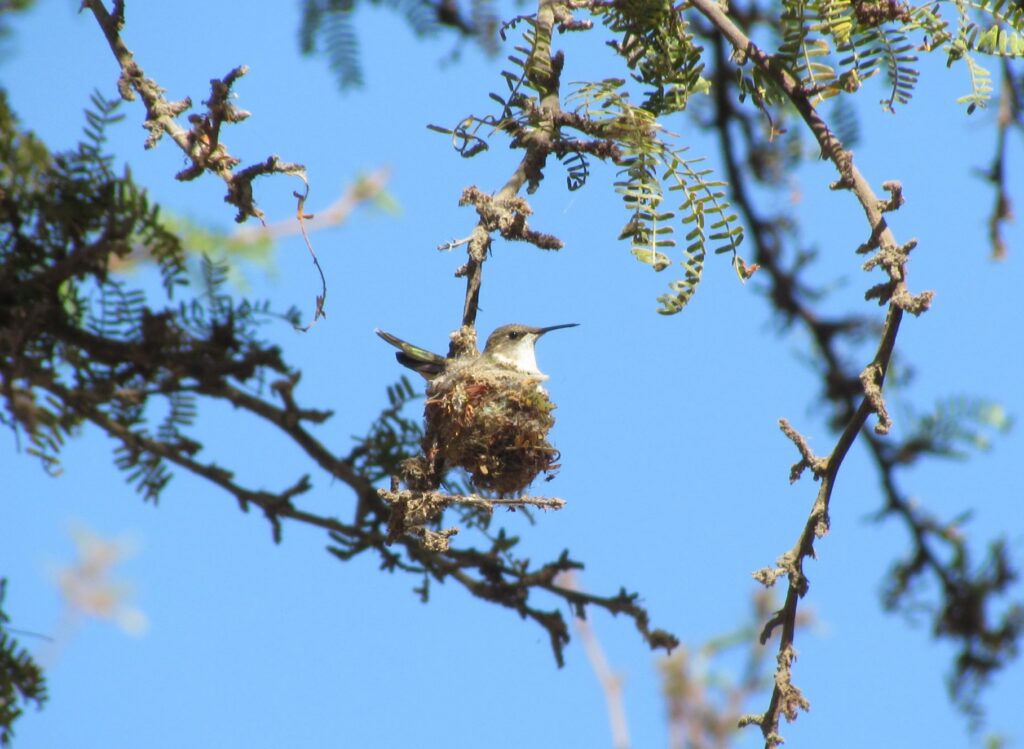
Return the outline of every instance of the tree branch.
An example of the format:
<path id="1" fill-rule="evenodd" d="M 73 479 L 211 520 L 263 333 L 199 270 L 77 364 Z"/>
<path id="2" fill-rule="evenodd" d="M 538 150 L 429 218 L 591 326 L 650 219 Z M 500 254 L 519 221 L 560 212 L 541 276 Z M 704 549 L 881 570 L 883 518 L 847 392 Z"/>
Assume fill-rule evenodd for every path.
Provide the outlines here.
<path id="1" fill-rule="evenodd" d="M 855 164 L 852 157 L 814 107 L 799 82 L 770 56 L 759 48 L 737 27 L 714 0 L 693 0 L 692 4 L 745 60 L 751 61 L 786 94 L 818 142 L 822 153 L 832 161 L 840 177 L 831 188 L 850 190 L 861 205 L 870 227 L 870 238 L 857 252 L 877 251 L 864 265 L 865 271 L 879 266 L 888 276 L 888 282 L 870 289 L 866 296 L 890 304 L 875 355 L 861 377 L 862 396 L 859 405 L 849 418 L 828 460 L 823 462 L 812 455 L 804 438 L 784 420 L 783 429 L 801 452 L 801 461 L 790 471 L 792 480 L 808 465 L 822 481 L 808 518 L 794 546 L 777 561 L 777 570 L 759 570 L 754 576 L 768 586 L 784 572 L 789 582 L 784 606 L 766 622 L 760 641 L 766 642 L 776 627 L 782 626 L 775 683 L 768 708 L 763 714 L 743 716 L 740 725 L 758 724 L 769 749 L 783 742 L 778 730 L 781 716 L 794 721 L 799 710 L 807 710 L 809 703 L 792 681 L 791 671 L 796 655 L 794 644 L 799 599 L 806 595 L 809 585 L 803 569 L 804 559 L 814 556 L 814 541 L 829 530 L 829 505 L 842 461 L 872 412 L 880 419 L 876 431 L 883 433 L 890 425 L 881 392 L 904 310 L 919 314 L 931 303 L 930 291 L 913 298 L 905 285 L 905 258 L 915 244 L 898 245 L 882 214 L 897 207 L 902 198 L 898 184 L 886 183 L 893 199 L 881 202 Z"/>
<path id="2" fill-rule="evenodd" d="M 220 131 L 223 124 L 240 122 L 250 115 L 229 102 L 231 89 L 235 82 L 249 71 L 245 66 L 235 68 L 222 79 L 211 80 L 211 97 L 203 103 L 207 105 L 206 113 L 190 115 L 191 129 L 184 129 L 176 119 L 193 105 L 190 98 L 169 103 L 163 96 L 164 90 L 152 79 L 147 78 L 121 37 L 120 32 L 124 24 L 124 2 L 120 0 L 113 2 L 113 12 L 108 12 L 102 0 L 83 0 L 82 7 L 92 11 L 121 69 L 118 87 L 121 97 L 130 102 L 138 95 L 145 105 L 147 114 L 144 126 L 149 132 L 145 146 L 153 148 L 164 134 L 168 135 L 186 155 L 192 164 L 175 176 L 180 180 L 191 180 L 208 171 L 220 177 L 227 185 L 226 201 L 239 209 L 235 219 L 240 223 L 250 216 L 262 220 L 264 213 L 256 207 L 253 197 L 252 183 L 256 177 L 268 174 L 285 174 L 300 177 L 305 183 L 305 169 L 302 165 L 283 162 L 275 155 L 239 171 L 233 171 L 241 162 L 229 153 L 221 141 Z"/>
<path id="3" fill-rule="evenodd" d="M 473 187 L 464 192 L 460 205 L 473 204 L 480 218 L 469 240 L 467 249 L 468 261 L 455 275 L 467 277 L 467 284 L 462 323 L 462 327 L 474 327 L 479 303 L 483 266 L 491 247 L 491 233 L 498 230 L 505 239 L 527 241 L 545 249 L 559 249 L 563 244 L 556 237 L 527 230 L 526 217 L 532 212 L 525 200 L 515 198 L 526 184 L 530 193 L 537 189 L 543 176 L 542 171 L 557 131 L 555 121 L 560 112 L 559 80 L 563 61 L 561 53 L 552 55 L 551 40 L 558 13 L 555 0 L 540 0 L 535 28 L 536 43 L 526 64 L 525 73 L 535 85 L 543 90 L 537 120 L 526 135 L 513 141 L 513 146 L 525 149 L 525 153 L 512 176 L 494 196 L 488 196 Z"/>

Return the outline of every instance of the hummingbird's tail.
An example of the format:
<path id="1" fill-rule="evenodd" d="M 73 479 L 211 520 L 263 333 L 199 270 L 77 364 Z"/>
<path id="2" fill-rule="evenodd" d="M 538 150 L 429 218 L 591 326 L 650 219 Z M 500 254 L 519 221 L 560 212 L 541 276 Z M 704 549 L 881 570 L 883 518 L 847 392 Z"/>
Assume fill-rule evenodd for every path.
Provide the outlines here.
<path id="1" fill-rule="evenodd" d="M 375 329 L 375 333 L 384 340 L 400 350 L 396 353 L 396 359 L 404 366 L 419 373 L 425 378 L 429 380 L 443 372 L 447 361 L 444 357 L 409 343 L 383 330 Z"/>

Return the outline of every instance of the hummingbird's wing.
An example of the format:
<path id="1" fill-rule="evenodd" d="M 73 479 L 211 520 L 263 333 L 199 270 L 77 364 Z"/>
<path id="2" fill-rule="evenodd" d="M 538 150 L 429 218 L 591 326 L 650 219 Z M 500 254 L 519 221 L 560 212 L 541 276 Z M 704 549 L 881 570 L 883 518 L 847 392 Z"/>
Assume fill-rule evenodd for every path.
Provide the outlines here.
<path id="1" fill-rule="evenodd" d="M 395 357 L 402 365 L 419 373 L 428 380 L 442 373 L 446 365 L 446 359 L 437 354 L 409 343 L 383 330 L 376 329 L 375 333 L 388 343 L 399 349 Z"/>

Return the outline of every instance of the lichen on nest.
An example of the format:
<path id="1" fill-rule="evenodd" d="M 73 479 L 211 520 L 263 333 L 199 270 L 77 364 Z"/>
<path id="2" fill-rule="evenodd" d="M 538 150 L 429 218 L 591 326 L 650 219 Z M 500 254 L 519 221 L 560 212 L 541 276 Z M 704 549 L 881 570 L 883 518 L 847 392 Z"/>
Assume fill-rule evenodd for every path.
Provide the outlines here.
<path id="1" fill-rule="evenodd" d="M 539 383 L 541 379 L 507 367 L 467 362 L 464 366 L 454 362 L 443 374 L 430 382 L 425 409 L 426 428 L 423 443 L 423 455 L 408 461 L 404 472 L 407 485 L 411 488 L 436 488 L 445 471 L 456 466 L 465 469 L 477 489 L 506 494 L 520 493 L 542 473 L 553 474 L 558 468 L 559 453 L 546 438 L 555 421 L 552 412 L 555 406 Z"/>

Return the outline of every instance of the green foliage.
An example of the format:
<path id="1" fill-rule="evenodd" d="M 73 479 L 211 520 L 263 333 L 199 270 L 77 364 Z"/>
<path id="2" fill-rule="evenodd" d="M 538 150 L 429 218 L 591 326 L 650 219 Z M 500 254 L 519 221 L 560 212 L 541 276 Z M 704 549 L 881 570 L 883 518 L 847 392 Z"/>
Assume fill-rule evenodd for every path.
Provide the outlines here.
<path id="1" fill-rule="evenodd" d="M 848 89 L 857 81 L 862 81 L 875 75 L 880 69 L 884 70 L 890 89 L 889 96 L 879 102 L 889 112 L 895 111 L 895 104 L 909 104 L 920 73 L 910 65 L 919 59 L 913 54 L 914 46 L 900 30 L 872 27 L 861 31 L 846 45 L 839 48 L 840 53 L 848 52 L 849 56 L 841 59 L 839 64 L 847 70 L 846 77 L 840 85 Z"/>
<path id="2" fill-rule="evenodd" d="M 674 239 L 676 212 L 662 208 L 665 197 L 664 184 L 671 191 L 682 193 L 682 202 L 678 205 L 679 221 L 687 228 L 683 278 L 669 283 L 672 293 L 659 296 L 661 314 L 674 314 L 682 310 L 692 297 L 700 281 L 707 252 L 730 253 L 738 267 L 743 267 L 737 250 L 743 239 L 743 229 L 725 197 L 725 182 L 713 179 L 711 170 L 700 166 L 703 158 L 686 158 L 686 148 L 673 148 L 663 137 L 663 132 L 654 115 L 644 107 L 632 106 L 624 89 L 624 80 L 612 79 L 593 84 L 582 84 L 569 99 L 578 102 L 575 112 L 592 122 L 596 130 L 621 146 L 620 179 L 615 185 L 629 214 L 629 219 L 619 238 L 630 240 L 630 250 L 635 257 L 660 272 L 673 263 L 666 252 L 676 245 Z"/>
<path id="3" fill-rule="evenodd" d="M 995 2 L 961 2 L 956 4 L 961 15 L 957 42 L 963 50 L 974 51 L 993 56 L 1016 58 L 1024 56 L 1024 7 L 1012 0 L 995 0 Z"/>
<path id="4" fill-rule="evenodd" d="M 10 35 L 10 30 L 6 16 L 11 13 L 23 11 L 28 9 L 34 4 L 34 0 L 3 0 L 0 4 L 0 45 L 4 43 Z M 4 51 L 2 46 L 0 46 L 0 55 L 2 55 Z"/>
<path id="5" fill-rule="evenodd" d="M 837 77 L 835 69 L 828 59 L 831 49 L 829 43 L 820 35 L 831 32 L 841 39 L 849 39 L 849 31 L 837 22 L 835 16 L 827 21 L 819 13 L 819 3 L 800 0 L 784 0 L 780 21 L 782 38 L 777 54 L 797 80 L 806 88 L 819 92 L 819 96 Z"/>
<path id="6" fill-rule="evenodd" d="M 418 454 L 423 435 L 421 415 L 409 416 L 404 413 L 405 407 L 411 402 L 418 400 L 423 396 L 415 392 L 407 377 L 402 376 L 399 381 L 387 388 L 388 405 L 371 425 L 367 435 L 353 438 L 357 441 L 346 459 L 359 474 L 376 483 L 390 476 L 399 475 L 402 462 Z"/>
<path id="7" fill-rule="evenodd" d="M 887 0 L 784 0 L 780 24 L 782 38 L 777 57 L 817 101 L 858 90 L 864 81 L 884 71 L 890 93 L 880 102 L 887 111 L 910 101 L 920 73 L 913 65 L 918 59 L 916 52 L 945 51 L 948 65 L 963 61 L 968 71 L 971 92 L 956 101 L 967 105 L 968 113 L 986 105 L 992 91 L 990 72 L 975 59 L 975 54 L 1018 58 L 1024 56 L 1024 9 L 1012 0 L 979 1 L 947 0 L 915 7 Z M 762 81 L 748 80 L 743 91 L 756 96 Z M 942 17 L 945 8 L 953 8 L 955 23 Z"/>
<path id="8" fill-rule="evenodd" d="M 832 105 L 829 115 L 832 130 L 847 149 L 855 148 L 861 140 L 860 122 L 856 110 L 855 105 L 849 97 L 837 97 L 832 100 Z"/>
<path id="9" fill-rule="evenodd" d="M 7 631 L 8 617 L 3 610 L 3 602 L 7 582 L 5 578 L 0 578 L 0 746 L 9 746 L 14 736 L 13 724 L 23 713 L 23 706 L 31 702 L 40 708 L 47 699 L 47 689 L 42 669 Z"/>
<path id="10" fill-rule="evenodd" d="M 947 53 L 947 68 L 961 61 L 967 66 L 971 91 L 957 99 L 957 103 L 966 104 L 968 115 L 980 107 L 984 108 L 991 97 L 992 88 L 990 72 L 977 61 L 973 53 L 1002 55 L 998 40 L 1003 33 L 1018 38 L 1024 29 L 1020 12 L 1008 14 L 1004 18 L 1000 12 L 1004 0 L 998 0 L 994 3 L 975 5 L 957 2 L 954 6 L 957 12 L 957 25 L 954 31 L 950 29 L 949 22 L 941 17 L 941 6 L 917 9 L 914 19 L 930 34 L 923 47 L 929 51 L 941 49 Z M 1001 20 L 989 30 L 994 33 L 979 34 L 977 25 L 970 14 L 972 10 L 978 15 L 990 14 Z M 1009 25 L 1009 31 L 1004 31 L 1002 24 Z M 993 34 L 997 43 L 992 45 Z"/>
<path id="11" fill-rule="evenodd" d="M 908 104 L 920 73 L 911 65 L 917 61 L 913 44 L 908 40 L 906 23 L 910 17 L 908 10 L 898 3 L 876 3 L 848 0 L 823 0 L 816 2 L 788 0 L 781 18 L 782 41 L 777 54 L 805 89 L 819 101 L 841 94 L 856 92 L 865 81 L 884 71 L 890 87 L 890 94 L 880 102 L 885 109 L 893 111 L 895 104 Z M 898 20 L 902 26 L 892 27 Z"/>
<path id="12" fill-rule="evenodd" d="M 342 89 L 361 86 L 363 82 L 363 70 L 359 55 L 359 40 L 354 24 L 353 17 L 359 4 L 359 0 L 303 0 L 299 39 L 301 51 L 306 55 L 321 51 L 326 53 L 329 65 Z M 490 0 L 471 0 L 468 18 L 464 18 L 454 0 L 368 0 L 370 5 L 382 7 L 401 15 L 415 35 L 422 38 L 435 36 L 444 27 L 452 28 L 464 36 L 473 38 L 487 51 L 493 51 L 493 35 L 496 24 Z"/>
<path id="13" fill-rule="evenodd" d="M 10 185 L 12 190 L 32 190 L 37 188 L 39 174 L 50 164 L 50 155 L 48 149 L 30 132 L 22 132 L 18 129 L 16 120 L 8 105 L 6 92 L 0 89 L 0 132 L 3 136 L 0 140 L 0 179 L 4 185 Z"/>
<path id="14" fill-rule="evenodd" d="M 1001 595 L 1005 597 L 1019 576 L 1006 541 L 1000 538 L 989 544 L 981 561 L 977 563 L 965 541 L 964 527 L 970 516 L 969 512 L 944 525 L 915 507 L 919 527 L 924 529 L 914 541 L 915 549 L 908 557 L 893 564 L 882 592 L 883 604 L 892 611 L 899 607 L 918 615 L 925 610 L 932 615 L 934 637 L 952 641 L 958 647 L 953 668 L 946 681 L 952 697 L 976 724 L 982 717 L 977 695 L 997 673 L 1017 656 L 1019 639 L 1024 632 L 1024 605 L 1015 602 L 998 608 L 995 603 Z M 938 607 L 924 598 L 921 573 L 940 556 L 944 559 L 940 581 L 943 597 Z"/>
<path id="15" fill-rule="evenodd" d="M 7 106 L 0 107 L 0 148 L 6 149 L 1 185 L 2 209 L 0 228 L 0 372 L 8 408 L 0 414 L 0 422 L 29 438 L 28 452 L 38 457 L 49 472 L 59 472 L 59 455 L 65 440 L 89 420 L 120 437 L 114 460 L 147 499 L 156 499 L 171 477 L 165 462 L 170 455 L 193 455 L 200 447 L 182 434 L 195 418 L 197 395 L 225 385 L 229 377 L 241 382 L 260 379 L 265 368 L 286 371 L 277 353 L 256 343 L 256 329 L 271 313 L 267 304 L 237 303 L 223 291 L 226 267 L 206 261 L 197 295 L 159 311 L 144 290 L 111 273 L 112 267 L 135 255 L 154 260 L 167 299 L 190 284 L 180 238 L 167 229 L 158 210 L 127 173 L 117 175 L 104 148 L 107 127 L 118 120 L 117 104 L 94 94 L 81 145 L 76 150 L 51 157 L 27 135 L 19 132 Z M 153 430 L 147 427 L 154 410 L 162 414 Z"/>
<path id="16" fill-rule="evenodd" d="M 971 114 L 979 107 L 984 108 L 991 97 L 992 92 L 991 75 L 988 70 L 977 63 L 973 56 L 965 51 L 961 51 L 957 54 L 963 59 L 968 69 L 971 88 L 971 93 L 962 96 L 957 99 L 957 103 L 967 105 L 967 113 Z"/>
<path id="17" fill-rule="evenodd" d="M 702 47 L 697 44 L 684 17 L 674 5 L 666 0 L 625 0 L 612 4 L 595 6 L 593 11 L 609 29 L 620 37 L 612 46 L 623 57 L 635 80 L 648 87 L 645 100 L 639 105 L 656 117 L 685 109 L 691 95 L 707 93 L 711 84 L 701 76 L 704 66 L 701 57 Z"/>
<path id="18" fill-rule="evenodd" d="M 271 275 L 274 271 L 274 242 L 268 233 L 247 235 L 227 232 L 218 228 L 203 226 L 183 216 L 172 216 L 163 211 L 160 218 L 163 225 L 168 232 L 178 237 L 186 256 L 186 266 L 189 271 L 189 280 L 195 282 L 201 279 L 203 257 L 228 267 L 228 281 L 236 289 L 243 291 L 248 289 L 248 277 L 245 271 L 247 267 L 256 267 Z M 123 274 L 146 265 L 151 259 L 138 249 L 115 265 L 117 271 Z"/>
<path id="19" fill-rule="evenodd" d="M 500 30 L 502 40 L 506 39 L 507 32 L 521 24 L 525 26 L 523 43 L 514 47 L 514 53 L 506 58 L 518 68 L 517 72 L 503 71 L 502 76 L 508 92 L 503 95 L 491 92 L 489 97 L 501 106 L 501 111 L 499 115 L 467 116 L 451 129 L 429 124 L 428 129 L 451 136 L 453 148 L 464 158 L 470 158 L 490 148 L 486 139 L 499 130 L 513 134 L 530 125 L 529 104 L 536 104 L 536 100 L 523 93 L 523 89 L 532 89 L 543 97 L 546 90 L 543 82 L 549 79 L 551 72 L 548 60 L 540 61 L 531 75 L 531 64 L 539 59 L 534 53 L 537 42 L 535 18 L 527 16 L 519 16 L 504 25 Z M 585 158 L 582 171 L 575 162 L 570 162 L 570 169 L 575 168 L 577 179 L 581 177 L 585 181 Z M 480 134 L 485 128 L 489 128 L 489 132 Z M 570 184 L 576 183 L 570 178 Z"/>
<path id="20" fill-rule="evenodd" d="M 303 5 L 300 33 L 300 46 L 303 53 L 308 54 L 318 51 L 321 46 L 326 50 L 329 66 L 337 77 L 341 89 L 362 85 L 363 75 L 359 59 L 359 41 L 352 24 L 351 16 L 355 6 L 355 0 L 332 1 L 306 0 Z"/>
<path id="21" fill-rule="evenodd" d="M 670 267 L 676 221 L 687 227 L 683 278 L 670 283 L 671 293 L 659 296 L 659 312 L 671 315 L 684 309 L 700 281 L 706 252 L 730 253 L 742 280 L 746 278 L 745 266 L 737 252 L 744 232 L 724 195 L 725 182 L 714 180 L 710 170 L 699 166 L 702 159 L 685 157 L 687 149 L 670 144 L 657 118 L 685 108 L 691 93 L 707 93 L 708 84 L 701 76 L 700 46 L 694 45 L 678 10 L 666 4 L 642 2 L 614 8 L 601 6 L 594 10 L 610 28 L 623 36 L 615 48 L 626 60 L 636 81 L 649 86 L 643 104 L 632 105 L 623 78 L 576 84 L 565 103 L 573 108 L 572 126 L 593 139 L 589 144 L 568 138 L 567 127 L 553 129 L 551 151 L 568 167 L 567 186 L 572 191 L 584 185 L 590 173 L 588 156 L 594 154 L 621 167 L 615 186 L 630 216 L 619 238 L 628 239 L 632 255 L 658 272 Z M 501 31 L 523 25 L 523 41 L 508 58 L 518 70 L 502 72 L 508 90 L 506 95 L 490 94 L 501 107 L 500 115 L 466 116 L 454 128 L 430 127 L 452 137 L 453 147 L 466 158 L 488 149 L 487 139 L 497 132 L 507 133 L 516 145 L 523 146 L 533 128 L 544 127 L 542 100 L 554 92 L 558 72 L 552 69 L 551 40 L 533 17 L 521 16 Z M 684 193 L 678 208 L 681 218 L 664 206 L 666 183 L 669 190 Z M 539 180 L 531 176 L 528 191 L 536 190 Z"/>
<path id="22" fill-rule="evenodd" d="M 415 390 L 407 377 L 403 376 L 396 383 L 387 387 L 388 406 L 383 409 L 364 437 L 354 437 L 356 443 L 345 460 L 358 474 L 375 484 L 390 477 L 402 474 L 402 463 L 420 453 L 423 437 L 422 414 L 409 415 L 405 413 L 406 407 L 421 400 L 423 396 Z M 462 495 L 470 492 L 465 471 L 461 469 L 453 469 L 448 471 L 441 483 L 443 490 L 452 494 Z M 471 506 L 456 508 L 467 527 L 486 527 L 491 514 L 485 513 L 484 521 L 480 520 L 480 509 Z"/>
<path id="23" fill-rule="evenodd" d="M 985 451 L 991 448 L 990 434 L 1005 434 L 1013 427 L 1013 420 L 1001 404 L 985 399 L 959 396 L 947 398 L 936 403 L 931 412 L 921 415 L 910 413 L 908 420 L 912 427 L 909 437 L 902 443 L 899 458 L 901 462 L 911 462 L 919 455 L 933 455 L 950 458 L 966 458 L 969 450 Z"/>

